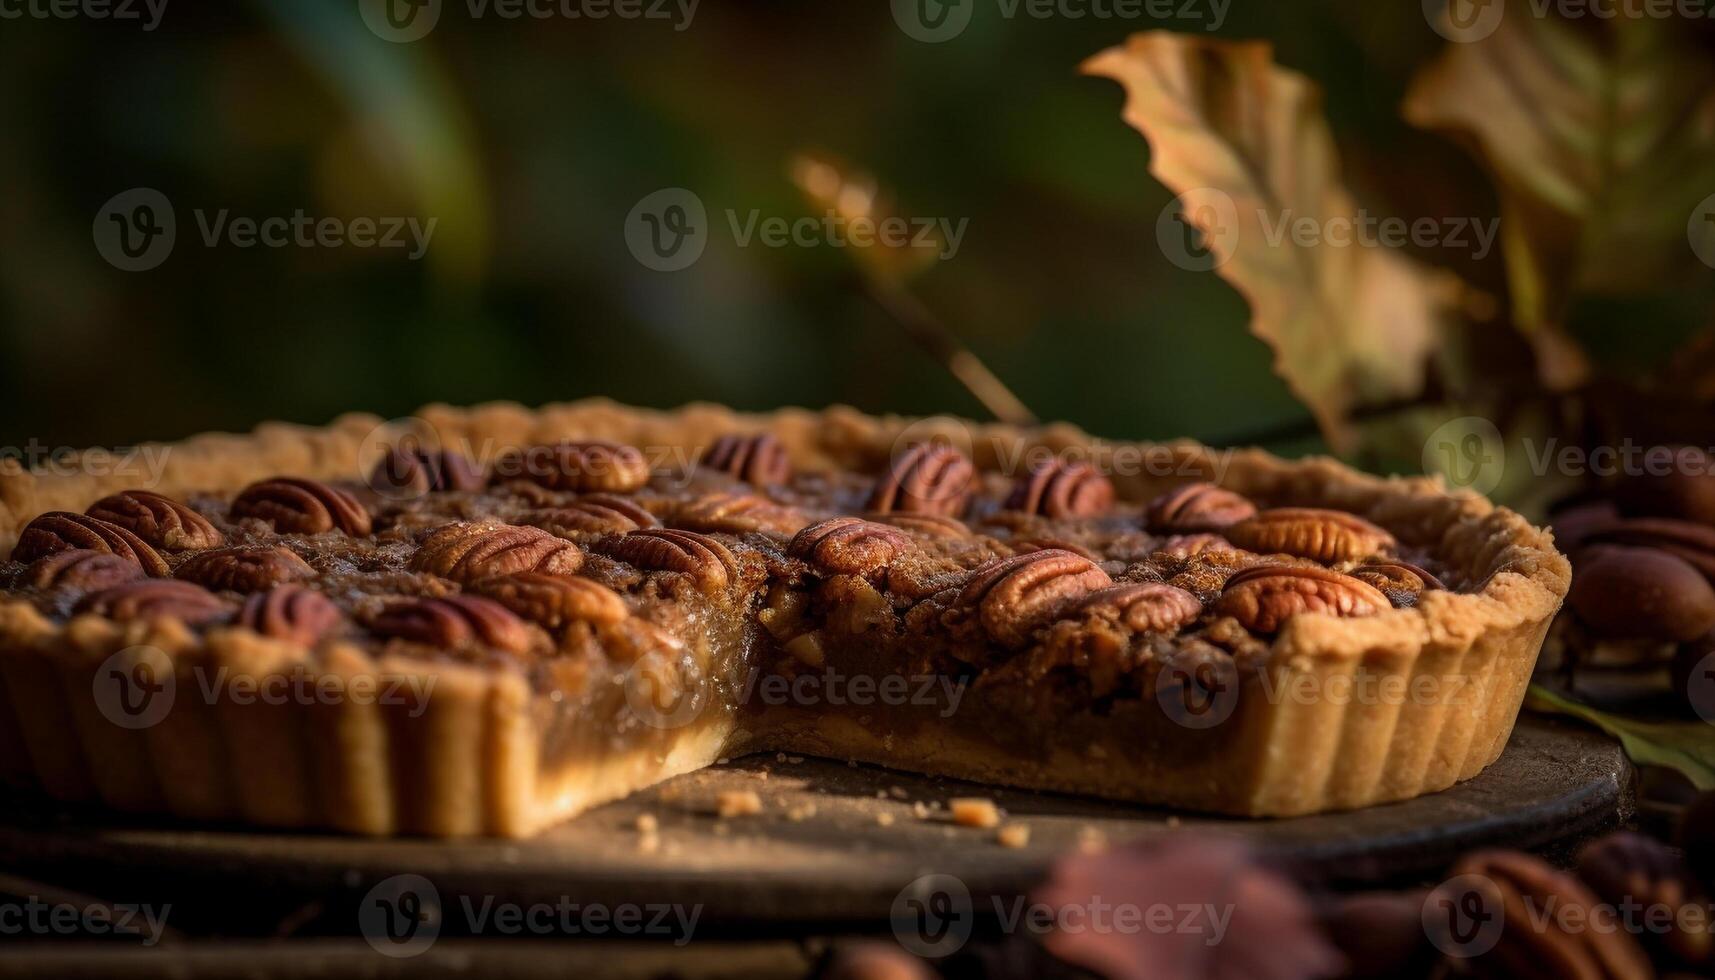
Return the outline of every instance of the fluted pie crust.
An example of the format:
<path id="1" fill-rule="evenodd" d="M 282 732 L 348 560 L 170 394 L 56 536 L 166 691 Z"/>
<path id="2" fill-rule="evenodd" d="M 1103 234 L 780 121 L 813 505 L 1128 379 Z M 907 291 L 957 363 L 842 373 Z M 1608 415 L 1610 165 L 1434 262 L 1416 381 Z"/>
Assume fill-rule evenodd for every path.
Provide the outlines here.
<path id="1" fill-rule="evenodd" d="M 1408 799 L 1472 777 L 1497 758 L 1507 741 L 1543 638 L 1569 586 L 1570 568 L 1546 532 L 1470 493 L 1450 493 L 1431 479 L 1371 478 L 1325 458 L 1288 462 L 1257 450 L 1223 452 L 1187 442 L 1158 445 L 1103 443 L 1065 424 L 1031 429 L 868 416 L 843 408 L 747 415 L 705 404 L 661 413 L 592 400 L 531 410 L 509 404 L 421 410 L 443 445 L 500 449 L 587 438 L 692 453 L 731 433 L 773 433 L 799 470 L 881 471 L 901 443 L 941 432 L 968 443 L 978 469 L 997 468 L 996 446 L 1083 452 L 1108 468 L 1120 500 L 1141 502 L 1186 481 L 1205 479 L 1274 505 L 1331 508 L 1362 516 L 1433 556 L 1468 588 L 1424 593 L 1417 605 L 1350 620 L 1310 612 L 1293 617 L 1271 641 L 1264 672 L 1278 692 L 1304 681 L 1328 691 L 1345 679 L 1425 681 L 1468 692 L 1459 698 L 1351 699 L 1269 697 L 1248 676 L 1231 719 L 1208 730 L 1173 724 L 1148 700 L 1028 728 L 1026 749 L 989 737 L 1007 718 L 879 725 L 847 712 L 709 710 L 689 724 L 576 753 L 548 749 L 554 695 L 521 668 L 378 655 L 343 639 L 308 649 L 227 625 L 199 632 L 171 619 L 121 624 L 89 614 L 58 622 L 21 598 L 0 599 L 0 783 L 64 801 L 95 801 L 120 810 L 368 834 L 528 836 L 596 804 L 725 757 L 762 749 L 822 754 L 941 775 L 1247 816 L 1287 816 Z M 133 731 L 110 724 L 91 704 L 92 671 L 112 654 L 140 644 L 164 650 L 179 671 L 197 664 L 256 679 L 305 668 L 334 689 L 434 678 L 434 696 L 413 710 L 339 698 L 323 703 L 256 705 L 184 698 L 163 723 Z M 350 481 L 385 427 L 379 418 L 351 414 L 322 429 L 269 423 L 250 435 L 203 435 L 169 447 L 156 491 L 172 497 L 235 491 L 276 475 Z M 24 524 L 47 511 L 77 511 L 137 483 L 133 475 L 44 475 L 0 469 L 0 554 L 10 553 Z"/>

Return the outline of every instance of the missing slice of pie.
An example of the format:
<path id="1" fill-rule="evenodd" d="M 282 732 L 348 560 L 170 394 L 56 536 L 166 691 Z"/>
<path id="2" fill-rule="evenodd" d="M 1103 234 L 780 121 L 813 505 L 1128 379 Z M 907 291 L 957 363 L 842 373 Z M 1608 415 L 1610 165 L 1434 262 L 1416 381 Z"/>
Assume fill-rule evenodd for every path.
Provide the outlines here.
<path id="1" fill-rule="evenodd" d="M 15 790 L 135 812 L 372 834 L 523 836 L 668 777 L 754 750 L 815 754 L 985 782 L 1248 816 L 1285 816 L 1406 799 L 1475 775 L 1502 752 L 1545 632 L 1568 587 L 1569 569 L 1546 535 L 1515 514 L 1426 480 L 1369 478 L 1326 459 L 1287 462 L 1258 451 L 1100 442 L 1064 425 L 1039 429 L 872 417 L 841 409 L 748 416 L 705 405 L 663 414 L 594 401 L 539 409 L 431 407 L 404 423 L 349 416 L 322 430 L 270 424 L 250 436 L 208 435 L 159 449 L 155 479 L 108 465 L 77 474 L 0 473 L 0 780 Z"/>

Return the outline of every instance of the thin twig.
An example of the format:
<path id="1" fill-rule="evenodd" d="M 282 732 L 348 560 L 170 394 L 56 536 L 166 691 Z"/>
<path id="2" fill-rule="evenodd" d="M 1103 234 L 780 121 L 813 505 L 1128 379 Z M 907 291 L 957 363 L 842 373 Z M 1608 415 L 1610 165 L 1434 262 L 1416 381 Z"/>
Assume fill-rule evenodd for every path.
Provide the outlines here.
<path id="1" fill-rule="evenodd" d="M 919 300 L 904 288 L 872 276 L 864 276 L 868 291 L 875 300 L 902 328 L 910 339 L 943 366 L 1000 422 L 1016 425 L 1034 425 L 1039 420 L 1022 401 Z"/>

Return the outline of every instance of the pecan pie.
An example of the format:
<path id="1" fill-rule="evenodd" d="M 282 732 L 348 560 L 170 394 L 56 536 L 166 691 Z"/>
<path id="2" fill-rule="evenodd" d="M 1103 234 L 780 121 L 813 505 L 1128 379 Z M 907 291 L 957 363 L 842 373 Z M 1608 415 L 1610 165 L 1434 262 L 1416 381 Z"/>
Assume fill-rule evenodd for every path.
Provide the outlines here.
<path id="1" fill-rule="evenodd" d="M 0 471 L 0 717 L 0 781 L 18 790 L 132 811 L 373 834 L 522 836 L 664 778 L 750 751 L 812 753 L 979 781 L 1250 816 L 1294 815 L 1409 798 L 1475 775 L 1502 751 L 1545 632 L 1569 586 L 1568 563 L 1522 517 L 1425 480 L 1368 478 L 1329 460 L 1284 461 L 1258 451 L 1100 442 L 1062 425 L 1037 430 L 869 417 L 844 409 L 745 416 L 705 405 L 662 414 L 596 401 L 540 409 L 431 407 L 406 424 L 352 416 L 323 429 L 268 425 L 249 437 L 207 435 L 165 448 L 158 477 Z"/>

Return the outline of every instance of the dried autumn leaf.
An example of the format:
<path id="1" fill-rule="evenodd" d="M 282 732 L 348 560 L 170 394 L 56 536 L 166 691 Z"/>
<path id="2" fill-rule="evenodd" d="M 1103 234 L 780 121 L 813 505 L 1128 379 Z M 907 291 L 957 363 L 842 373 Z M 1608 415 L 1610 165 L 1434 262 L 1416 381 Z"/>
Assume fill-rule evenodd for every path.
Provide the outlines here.
<path id="1" fill-rule="evenodd" d="M 1514 4 L 1485 38 L 1452 44 L 1412 82 L 1402 112 L 1417 127 L 1456 134 L 1473 144 L 1498 181 L 1502 207 L 1501 246 L 1507 262 L 1516 322 L 1537 349 L 1543 382 L 1560 390 L 1578 385 L 1589 374 L 1589 361 L 1562 329 L 1569 299 L 1576 293 L 1626 293 L 1671 281 L 1698 267 L 1686 238 L 1699 204 L 1715 187 L 1715 64 L 1697 49 L 1696 35 L 1677 19 L 1633 16 L 1573 23 Z"/>
<path id="2" fill-rule="evenodd" d="M 1446 293 L 1435 274 L 1379 244 L 1348 241 L 1343 230 L 1358 227 L 1362 216 L 1340 178 L 1336 148 L 1320 107 L 1320 91 L 1302 75 L 1274 65 L 1268 43 L 1235 43 L 1149 31 L 1085 61 L 1083 72 L 1120 81 L 1127 94 L 1123 117 L 1152 144 L 1151 174 L 1180 196 L 1186 220 L 1216 254 L 1215 270 L 1251 304 L 1251 331 L 1275 350 L 1275 369 L 1313 413 L 1327 440 L 1338 451 L 1352 447 L 1349 413 L 1358 406 L 1414 397 L 1423 390 L 1425 362 L 1437 342 Z M 1291 227 L 1308 218 L 1321 234 L 1298 237 Z"/>

